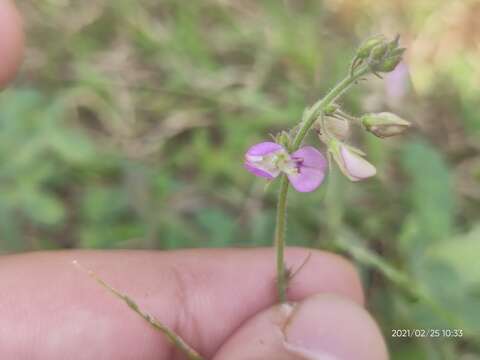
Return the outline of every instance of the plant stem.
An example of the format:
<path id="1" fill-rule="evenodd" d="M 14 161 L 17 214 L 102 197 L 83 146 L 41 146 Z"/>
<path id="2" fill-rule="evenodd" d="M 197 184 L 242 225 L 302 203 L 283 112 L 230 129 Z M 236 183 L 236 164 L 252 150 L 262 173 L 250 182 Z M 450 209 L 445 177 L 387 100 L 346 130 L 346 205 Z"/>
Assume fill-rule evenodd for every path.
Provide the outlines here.
<path id="1" fill-rule="evenodd" d="M 322 99 L 315 103 L 309 111 L 309 115 L 304 121 L 295 137 L 292 148 L 293 151 L 298 150 L 308 132 L 315 122 L 319 113 L 323 111 L 324 108 L 330 105 L 344 93 L 353 84 L 360 78 L 368 73 L 371 70 L 366 66 L 365 66 L 351 76 L 349 75 L 345 78 L 339 83 Z"/>
<path id="2" fill-rule="evenodd" d="M 287 203 L 287 198 L 289 186 L 289 182 L 287 176 L 283 174 L 281 181 L 281 186 L 279 194 L 277 209 L 277 213 L 275 237 L 276 262 L 277 274 L 277 283 L 278 297 L 281 304 L 287 301 L 287 295 L 286 295 L 288 283 L 287 275 L 285 267 L 284 254 L 285 242 Z"/>
<path id="3" fill-rule="evenodd" d="M 284 253 L 285 247 L 286 218 L 287 210 L 287 198 L 289 186 L 289 182 L 287 176 L 283 175 L 281 181 L 277 209 L 275 236 L 274 241 L 276 252 L 277 288 L 279 302 L 283 303 L 287 301 L 288 276 L 285 267 Z M 319 113 L 322 113 L 325 108 L 331 104 L 345 92 L 352 85 L 360 78 L 365 75 L 371 70 L 365 65 L 352 75 L 349 75 L 339 83 L 322 99 L 317 102 L 308 111 L 307 117 L 303 121 L 294 139 L 291 151 L 295 151 L 299 149 L 305 137 L 317 119 Z"/>
<path id="4" fill-rule="evenodd" d="M 337 110 L 340 120 L 342 117 L 350 121 L 355 122 L 360 121 L 360 119 L 345 112 L 341 110 Z M 334 116 L 337 116 L 335 113 Z"/>

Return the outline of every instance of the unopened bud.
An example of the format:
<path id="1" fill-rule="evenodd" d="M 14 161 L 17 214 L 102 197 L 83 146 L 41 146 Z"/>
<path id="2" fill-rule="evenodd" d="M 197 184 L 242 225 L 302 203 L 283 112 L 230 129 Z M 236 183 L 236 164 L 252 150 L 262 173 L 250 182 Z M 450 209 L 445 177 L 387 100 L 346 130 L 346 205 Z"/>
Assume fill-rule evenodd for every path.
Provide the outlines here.
<path id="1" fill-rule="evenodd" d="M 366 130 L 377 136 L 377 137 L 384 138 L 398 135 L 402 133 L 411 126 L 411 123 L 392 113 L 386 112 L 374 114 L 366 114 L 361 117 L 361 121 Z"/>
<path id="2" fill-rule="evenodd" d="M 397 35 L 394 40 L 388 42 L 384 42 L 378 45 L 372 49 L 368 60 L 370 67 L 375 74 L 378 72 L 390 72 L 394 70 L 397 65 L 401 62 L 403 54 L 405 50 L 404 48 L 399 48 L 399 36 Z"/>
<path id="3" fill-rule="evenodd" d="M 277 143 L 282 145 L 288 149 L 290 147 L 291 143 L 291 139 L 289 133 L 285 131 L 282 131 L 281 133 L 277 135 L 275 140 L 276 140 Z"/>
<path id="4" fill-rule="evenodd" d="M 389 42 L 388 43 L 388 50 L 391 51 L 398 48 L 399 44 L 400 36 L 398 33 L 393 40 Z"/>
<path id="5" fill-rule="evenodd" d="M 381 61 L 384 57 L 387 52 L 389 47 L 387 43 L 381 43 L 373 48 L 370 54 L 370 61 L 377 62 Z"/>
<path id="6" fill-rule="evenodd" d="M 350 126 L 348 121 L 347 120 L 334 117 L 330 117 L 326 122 L 326 125 L 328 132 L 336 138 L 343 141 L 344 140 L 348 138 L 350 131 Z"/>
<path id="7" fill-rule="evenodd" d="M 383 35 L 376 35 L 367 39 L 361 44 L 357 50 L 356 57 L 360 58 L 361 59 L 365 59 L 369 57 L 372 50 L 373 49 L 379 45 L 383 44 L 387 41 Z"/>
<path id="8" fill-rule="evenodd" d="M 339 108 L 339 106 L 337 104 L 333 103 L 325 107 L 324 111 L 323 111 L 325 115 L 330 115 L 336 112 Z"/>
<path id="9" fill-rule="evenodd" d="M 401 57 L 397 57 L 399 58 L 389 58 L 383 61 L 382 63 L 375 67 L 375 70 L 379 72 L 389 72 L 393 71 L 400 62 L 402 60 Z"/>
<path id="10" fill-rule="evenodd" d="M 400 49 L 395 49 L 392 53 L 392 55 L 388 57 L 376 66 L 376 70 L 380 72 L 389 72 L 393 71 L 400 62 L 401 62 L 403 53 L 406 50 L 403 48 L 398 48 Z"/>

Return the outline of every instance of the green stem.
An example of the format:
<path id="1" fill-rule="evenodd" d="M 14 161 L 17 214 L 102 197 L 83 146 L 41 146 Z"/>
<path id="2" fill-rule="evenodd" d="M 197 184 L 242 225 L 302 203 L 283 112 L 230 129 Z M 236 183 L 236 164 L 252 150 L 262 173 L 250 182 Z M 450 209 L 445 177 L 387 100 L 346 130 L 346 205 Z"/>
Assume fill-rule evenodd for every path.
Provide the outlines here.
<path id="1" fill-rule="evenodd" d="M 277 209 L 277 213 L 275 237 L 276 260 L 277 276 L 277 285 L 278 295 L 280 303 L 283 303 L 287 301 L 287 295 L 286 295 L 288 283 L 287 273 L 285 267 L 284 255 L 285 243 L 286 222 L 287 204 L 287 198 L 289 186 L 289 182 L 287 176 L 283 174 L 281 181 L 281 186 L 279 194 Z"/>
<path id="2" fill-rule="evenodd" d="M 341 110 L 337 110 L 337 113 L 332 115 L 335 116 L 336 116 L 341 119 L 343 118 L 350 121 L 355 122 L 360 121 L 360 119 L 345 112 Z"/>
<path id="3" fill-rule="evenodd" d="M 287 301 L 288 276 L 285 267 L 284 253 L 285 247 L 286 218 L 287 210 L 287 198 L 289 186 L 289 182 L 287 176 L 283 174 L 280 188 L 277 209 L 275 237 L 276 258 L 277 280 L 277 290 L 280 304 Z M 299 149 L 305 137 L 317 119 L 319 114 L 322 113 L 325 108 L 331 104 L 338 98 L 353 84 L 360 78 L 369 72 L 368 67 L 361 67 L 354 75 L 349 75 L 332 89 L 325 97 L 317 102 L 308 111 L 307 117 L 303 121 L 294 139 L 291 151 L 295 151 Z"/>
<path id="4" fill-rule="evenodd" d="M 323 111 L 326 107 L 330 105 L 344 93 L 353 84 L 360 78 L 365 75 L 370 71 L 368 67 L 363 67 L 352 76 L 348 76 L 339 83 L 322 99 L 315 103 L 309 111 L 309 115 L 304 121 L 301 127 L 297 133 L 293 143 L 292 149 L 293 151 L 298 150 L 308 132 L 315 122 L 319 113 Z"/>

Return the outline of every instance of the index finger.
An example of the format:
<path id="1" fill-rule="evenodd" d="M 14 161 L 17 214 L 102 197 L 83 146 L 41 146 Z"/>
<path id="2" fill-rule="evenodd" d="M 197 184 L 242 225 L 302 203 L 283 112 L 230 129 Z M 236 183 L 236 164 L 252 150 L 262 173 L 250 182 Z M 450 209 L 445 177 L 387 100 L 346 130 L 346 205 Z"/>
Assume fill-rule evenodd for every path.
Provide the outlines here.
<path id="1" fill-rule="evenodd" d="M 9 0 L 0 0 L 0 88 L 3 88 L 15 75 L 20 65 L 23 54 L 24 35 L 23 34 L 21 18 L 14 4 Z"/>
<path id="2" fill-rule="evenodd" d="M 142 310 L 152 315 L 178 333 L 194 348 L 210 359 L 227 338 L 248 319 L 276 302 L 274 251 L 270 249 L 234 249 L 214 250 L 199 249 L 169 252 L 123 251 L 111 252 L 75 251 L 7 256 L 0 260 L 0 307 L 2 315 L 0 358 L 13 358 L 21 351 L 28 351 L 26 358 L 49 360 L 71 358 L 71 354 L 84 353 L 80 358 L 112 359 L 176 359 L 171 346 L 161 334 L 155 332 L 141 318 L 84 273 L 77 270 L 71 263 L 75 259 L 84 267 L 94 271 L 105 281 L 134 300 Z M 316 293 L 334 293 L 362 303 L 363 295 L 358 277 L 352 265 L 338 256 L 324 252 L 297 248 L 288 250 L 286 254 L 288 265 L 297 268 L 311 252 L 311 258 L 292 281 L 289 293 L 290 300 L 298 301 Z"/>
<path id="3" fill-rule="evenodd" d="M 170 357 L 173 350 L 163 337 L 149 328 L 146 323 L 84 274 L 78 272 L 70 263 L 75 259 L 96 272 L 107 281 L 136 300 L 141 307 L 177 331 L 195 348 L 210 357 L 243 322 L 258 312 L 270 306 L 276 301 L 274 255 L 272 249 L 254 250 L 211 250 L 162 253 L 146 252 L 66 252 L 51 254 L 37 254 L 6 257 L 0 263 L 0 308 L 2 315 L 0 358 L 62 359 L 75 357 L 100 359 L 119 358 L 149 359 Z M 293 281 L 290 294 L 292 300 L 298 300 L 317 292 L 331 292 L 340 294 L 362 303 L 362 294 L 359 281 L 352 267 L 338 257 L 314 250 L 312 258 Z M 22 58 L 24 39 L 20 15 L 10 0 L 0 0 L 0 88 L 15 76 Z M 306 250 L 294 249 L 286 254 L 291 266 L 299 266 L 308 254 Z"/>

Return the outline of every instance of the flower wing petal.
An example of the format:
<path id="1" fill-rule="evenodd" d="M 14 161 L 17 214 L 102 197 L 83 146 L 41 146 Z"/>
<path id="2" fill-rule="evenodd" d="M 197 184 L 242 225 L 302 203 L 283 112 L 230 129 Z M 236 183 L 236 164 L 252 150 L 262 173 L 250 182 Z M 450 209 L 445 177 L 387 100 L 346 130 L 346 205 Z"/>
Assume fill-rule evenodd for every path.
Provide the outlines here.
<path id="1" fill-rule="evenodd" d="M 247 158 L 249 156 L 261 156 L 269 154 L 283 149 L 283 146 L 274 142 L 261 142 L 263 143 L 256 144 L 252 146 L 247 150 L 246 154 Z"/>
<path id="2" fill-rule="evenodd" d="M 245 160 L 244 167 L 250 172 L 257 176 L 262 177 L 269 179 L 272 179 L 278 176 L 280 172 L 280 170 L 276 168 L 274 164 L 262 163 L 262 160 L 264 157 L 279 151 L 285 151 L 285 149 L 279 144 L 272 142 L 264 142 L 254 145 L 248 149 L 245 155 Z"/>

